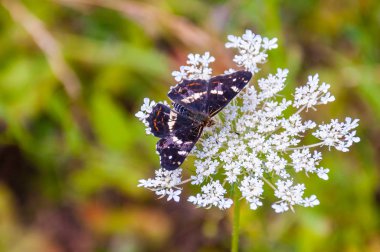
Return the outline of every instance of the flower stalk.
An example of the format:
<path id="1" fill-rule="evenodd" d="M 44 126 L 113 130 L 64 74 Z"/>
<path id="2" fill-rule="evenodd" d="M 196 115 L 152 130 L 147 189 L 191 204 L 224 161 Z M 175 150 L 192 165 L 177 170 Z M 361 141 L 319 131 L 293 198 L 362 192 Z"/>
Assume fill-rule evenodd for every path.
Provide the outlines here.
<path id="1" fill-rule="evenodd" d="M 233 199 L 234 203 L 233 212 L 233 222 L 232 231 L 231 248 L 231 252 L 238 252 L 239 250 L 239 245 L 240 225 L 240 202 L 239 198 L 238 187 L 236 183 L 235 182 L 233 193 Z"/>

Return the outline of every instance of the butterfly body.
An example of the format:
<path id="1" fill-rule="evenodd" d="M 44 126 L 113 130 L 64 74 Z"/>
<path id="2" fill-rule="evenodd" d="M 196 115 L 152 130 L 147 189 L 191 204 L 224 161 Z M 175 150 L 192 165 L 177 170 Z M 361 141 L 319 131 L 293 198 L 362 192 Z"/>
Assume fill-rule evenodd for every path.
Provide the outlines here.
<path id="1" fill-rule="evenodd" d="M 213 122 L 209 115 L 206 114 L 201 112 L 192 112 L 182 105 L 177 103 L 173 103 L 174 110 L 183 116 L 190 118 L 191 118 L 195 121 L 196 121 L 205 126 L 210 126 L 213 124 L 209 124 Z"/>
<path id="2" fill-rule="evenodd" d="M 173 110 L 163 104 L 159 103 L 154 106 L 152 111 L 147 119 L 152 133 L 157 137 L 161 138 L 158 142 L 156 148 L 160 158 L 161 167 L 170 170 L 176 169 L 181 165 L 192 149 L 200 137 L 204 127 L 208 127 L 214 124 L 212 118 L 222 109 L 244 88 L 253 75 L 247 71 L 238 71 L 232 74 L 215 76 L 208 81 L 199 79 L 197 80 L 184 80 L 169 91 L 168 96 L 173 102 Z"/>

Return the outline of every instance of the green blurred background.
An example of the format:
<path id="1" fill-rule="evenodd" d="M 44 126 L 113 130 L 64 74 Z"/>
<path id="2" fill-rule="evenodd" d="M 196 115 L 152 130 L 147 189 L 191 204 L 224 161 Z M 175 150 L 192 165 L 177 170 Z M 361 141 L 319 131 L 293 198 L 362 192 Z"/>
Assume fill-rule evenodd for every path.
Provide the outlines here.
<path id="1" fill-rule="evenodd" d="M 209 51 L 218 59 L 213 65 L 215 75 L 232 66 L 232 52 L 223 48 L 228 34 L 241 35 L 247 28 L 264 36 L 279 38 L 279 48 L 270 52 L 269 61 L 255 79 L 279 67 L 291 70 L 286 91 L 289 96 L 296 85 L 304 84 L 308 74 L 320 73 L 320 79 L 331 84 L 337 101 L 305 116 L 320 122 L 348 116 L 360 119 L 359 135 L 362 139 L 349 153 L 325 152 L 322 165 L 331 169 L 329 182 L 303 176 L 308 195 L 317 194 L 322 205 L 311 209 L 296 208 L 296 213 L 274 214 L 269 204 L 275 199 L 264 200 L 265 206 L 254 212 L 244 203 L 242 212 L 241 251 L 380 251 L 380 187 L 379 183 L 380 119 L 380 1 L 373 0 L 353 1 L 314 0 L 310 1 L 196 0 L 152 0 L 140 1 L 106 0 L 0 0 L 0 251 L 84 252 L 89 251 L 229 251 L 231 215 L 228 211 L 196 209 L 184 200 L 179 204 L 158 200 L 154 194 L 137 186 L 139 179 L 151 177 L 159 164 L 154 148 L 157 139 L 145 135 L 144 127 L 134 116 L 145 97 L 164 101 L 169 87 L 175 83 L 170 73 L 185 63 L 187 54 Z M 183 196 L 191 194 L 191 186 L 186 184 Z"/>

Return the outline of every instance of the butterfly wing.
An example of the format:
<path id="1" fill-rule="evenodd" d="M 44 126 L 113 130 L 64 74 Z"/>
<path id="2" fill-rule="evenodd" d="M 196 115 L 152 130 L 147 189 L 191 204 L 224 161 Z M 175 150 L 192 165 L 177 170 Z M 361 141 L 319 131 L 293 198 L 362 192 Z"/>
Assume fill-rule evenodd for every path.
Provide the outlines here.
<path id="1" fill-rule="evenodd" d="M 178 168 L 184 161 L 198 140 L 203 130 L 203 126 L 194 122 L 191 124 L 185 124 L 185 122 L 179 122 L 176 126 L 180 127 L 170 135 L 159 140 L 156 147 L 158 153 L 160 157 L 160 163 L 162 168 L 169 170 L 174 170 Z"/>
<path id="2" fill-rule="evenodd" d="M 195 112 L 205 112 L 206 108 L 206 104 L 208 87 L 208 82 L 205 80 L 198 79 L 196 80 L 184 80 L 171 89 L 168 94 L 168 97 L 174 102 L 182 105 L 188 109 Z"/>
<path id="3" fill-rule="evenodd" d="M 206 111 L 209 116 L 212 117 L 227 105 L 247 84 L 251 80 L 252 74 L 248 71 L 238 71 L 231 74 L 215 76 L 209 80 L 208 89 L 208 94 L 206 107 Z"/>
<path id="4" fill-rule="evenodd" d="M 171 109 L 167 106 L 163 104 L 159 103 L 152 108 L 152 112 L 150 114 L 147 119 L 150 129 L 154 136 L 162 138 L 170 134 L 170 127 L 169 122 L 171 121 L 169 117 L 174 117 L 173 113 L 171 116 Z"/>

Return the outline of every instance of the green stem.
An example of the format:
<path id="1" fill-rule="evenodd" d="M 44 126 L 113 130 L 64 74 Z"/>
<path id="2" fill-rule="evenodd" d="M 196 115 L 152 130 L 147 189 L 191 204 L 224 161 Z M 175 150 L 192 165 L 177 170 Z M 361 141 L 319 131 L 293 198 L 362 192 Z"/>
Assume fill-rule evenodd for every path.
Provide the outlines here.
<path id="1" fill-rule="evenodd" d="M 234 204 L 233 217 L 233 224 L 232 237 L 231 252 L 238 252 L 239 244 L 239 238 L 240 214 L 240 202 L 238 192 L 238 188 L 236 182 L 234 186 L 233 197 Z"/>

